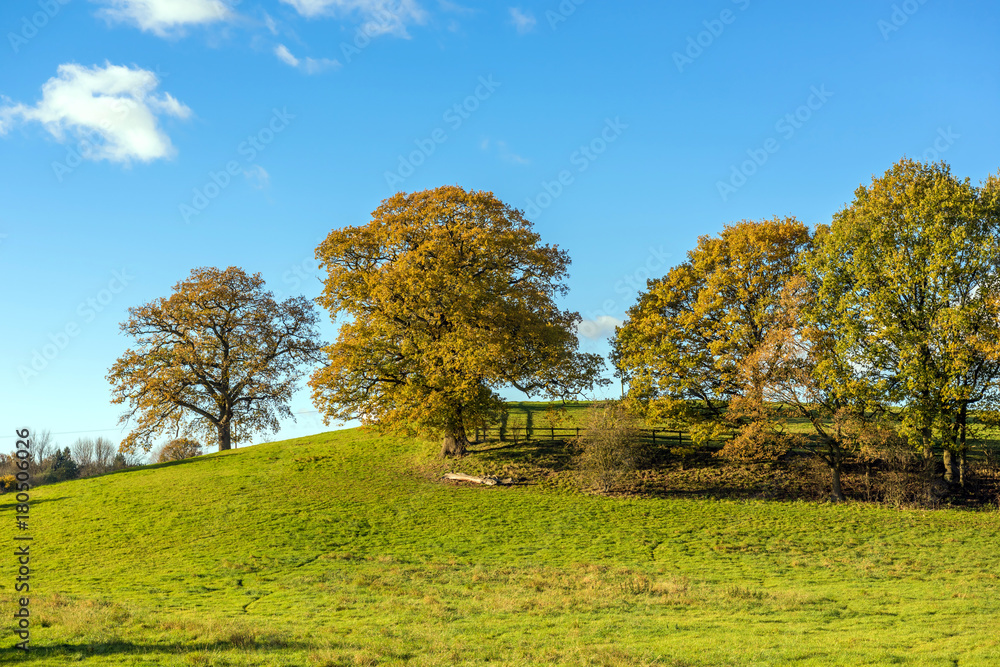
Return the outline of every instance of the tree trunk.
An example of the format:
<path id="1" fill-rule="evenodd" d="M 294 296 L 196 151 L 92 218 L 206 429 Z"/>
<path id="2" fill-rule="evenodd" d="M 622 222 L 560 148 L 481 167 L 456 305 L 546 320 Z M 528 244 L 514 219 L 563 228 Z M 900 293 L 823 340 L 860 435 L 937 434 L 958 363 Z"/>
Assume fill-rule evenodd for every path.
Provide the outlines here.
<path id="1" fill-rule="evenodd" d="M 231 437 L 230 422 L 227 420 L 218 424 L 219 451 L 226 451 L 231 449 Z"/>
<path id="2" fill-rule="evenodd" d="M 925 461 L 932 461 L 934 457 L 933 450 L 933 440 L 930 428 L 921 428 L 922 454 Z"/>
<path id="3" fill-rule="evenodd" d="M 943 453 L 943 459 L 945 470 L 944 479 L 949 485 L 954 484 L 956 479 L 955 470 L 955 461 L 956 457 L 954 452 L 950 449 L 945 449 Z"/>
<path id="4" fill-rule="evenodd" d="M 842 490 L 841 480 L 842 470 L 842 464 L 838 461 L 833 465 L 831 466 L 832 480 L 832 491 L 831 498 L 836 502 L 842 502 L 846 500 Z"/>
<path id="5" fill-rule="evenodd" d="M 959 417 L 960 428 L 959 431 L 958 465 L 959 471 L 959 483 L 964 489 L 965 485 L 965 475 L 967 459 L 967 432 L 968 410 L 968 402 L 963 402 Z"/>
<path id="6" fill-rule="evenodd" d="M 451 456 L 458 457 L 462 457 L 466 454 L 469 444 L 461 417 L 458 417 L 454 422 L 447 427 L 444 434 L 440 456 L 446 458 Z"/>

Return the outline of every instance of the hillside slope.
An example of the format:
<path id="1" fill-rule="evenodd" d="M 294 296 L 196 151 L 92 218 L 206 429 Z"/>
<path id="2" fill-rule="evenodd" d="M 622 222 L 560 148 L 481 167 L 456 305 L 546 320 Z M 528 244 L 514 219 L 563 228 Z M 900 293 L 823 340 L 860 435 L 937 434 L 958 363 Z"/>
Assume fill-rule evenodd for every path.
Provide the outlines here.
<path id="1" fill-rule="evenodd" d="M 5 662 L 100 665 L 601 664 L 725 665 L 1000 664 L 1000 642 L 993 627 L 1000 611 L 998 513 L 897 511 L 857 504 L 837 506 L 796 503 L 614 499 L 569 494 L 530 486 L 491 488 L 440 483 L 435 444 L 402 438 L 378 437 L 358 429 L 269 444 L 36 489 L 32 493 L 32 652 L 3 651 Z M 12 619 L 15 559 L 8 555 L 2 563 L 0 615 Z M 10 545 L 13 497 L 2 496 L 0 504 Z M 17 641 L 7 631 L 4 648 Z"/>

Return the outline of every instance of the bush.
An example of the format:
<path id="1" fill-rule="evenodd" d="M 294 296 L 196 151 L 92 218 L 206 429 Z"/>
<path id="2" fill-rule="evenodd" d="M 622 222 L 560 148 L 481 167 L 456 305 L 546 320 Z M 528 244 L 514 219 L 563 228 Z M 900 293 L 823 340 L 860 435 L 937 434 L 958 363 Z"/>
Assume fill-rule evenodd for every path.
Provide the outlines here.
<path id="1" fill-rule="evenodd" d="M 589 409 L 584 422 L 584 430 L 576 443 L 580 451 L 578 462 L 579 468 L 585 481 L 603 492 L 607 492 L 617 487 L 625 476 L 647 464 L 651 454 L 650 449 L 642 439 L 636 421 L 620 403 L 609 401 L 595 405 Z"/>
<path id="2" fill-rule="evenodd" d="M 188 438 L 180 438 L 171 441 L 164 446 L 157 459 L 158 463 L 181 460 L 202 455 L 201 445 L 197 442 Z"/>
<path id="3" fill-rule="evenodd" d="M 56 449 L 51 459 L 51 464 L 48 470 L 43 474 L 43 483 L 51 483 L 69 480 L 78 478 L 80 474 L 78 465 L 73 458 L 69 446 L 62 450 Z"/>

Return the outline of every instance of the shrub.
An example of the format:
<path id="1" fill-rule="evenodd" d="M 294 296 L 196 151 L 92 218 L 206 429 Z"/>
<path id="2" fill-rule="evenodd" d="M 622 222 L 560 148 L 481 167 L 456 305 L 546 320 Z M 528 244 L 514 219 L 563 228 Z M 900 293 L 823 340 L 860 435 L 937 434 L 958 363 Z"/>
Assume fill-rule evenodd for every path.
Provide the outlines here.
<path id="1" fill-rule="evenodd" d="M 202 455 L 201 445 L 197 442 L 189 438 L 178 438 L 167 443 L 160 452 L 156 462 L 160 463 L 181 460 Z"/>
<path id="2" fill-rule="evenodd" d="M 650 457 L 650 449 L 642 439 L 635 420 L 620 403 L 609 401 L 594 405 L 589 409 L 584 422 L 584 430 L 576 444 L 580 451 L 578 464 L 584 480 L 604 492 L 612 490 L 630 473 L 646 465 Z"/>
<path id="3" fill-rule="evenodd" d="M 120 470 L 129 467 L 128 463 L 126 460 L 125 456 L 122 452 L 118 452 L 114 458 L 112 462 L 112 470 Z"/>
<path id="4" fill-rule="evenodd" d="M 51 464 L 48 470 L 43 474 L 43 481 L 46 483 L 51 483 L 69 480 L 78 478 L 80 474 L 78 465 L 73 458 L 69 446 L 62 450 L 56 449 L 51 459 Z"/>

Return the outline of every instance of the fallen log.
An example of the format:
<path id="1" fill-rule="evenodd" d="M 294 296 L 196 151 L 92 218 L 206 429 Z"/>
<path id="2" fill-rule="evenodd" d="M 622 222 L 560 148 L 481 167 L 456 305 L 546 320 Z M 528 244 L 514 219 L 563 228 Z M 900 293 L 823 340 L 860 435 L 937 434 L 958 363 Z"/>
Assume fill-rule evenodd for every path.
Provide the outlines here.
<path id="1" fill-rule="evenodd" d="M 513 480 L 509 478 L 501 480 L 495 477 L 490 476 L 484 477 L 479 477 L 458 473 L 446 473 L 443 478 L 458 481 L 466 481 L 491 486 L 499 484 L 504 485 L 509 485 L 513 483 Z"/>

